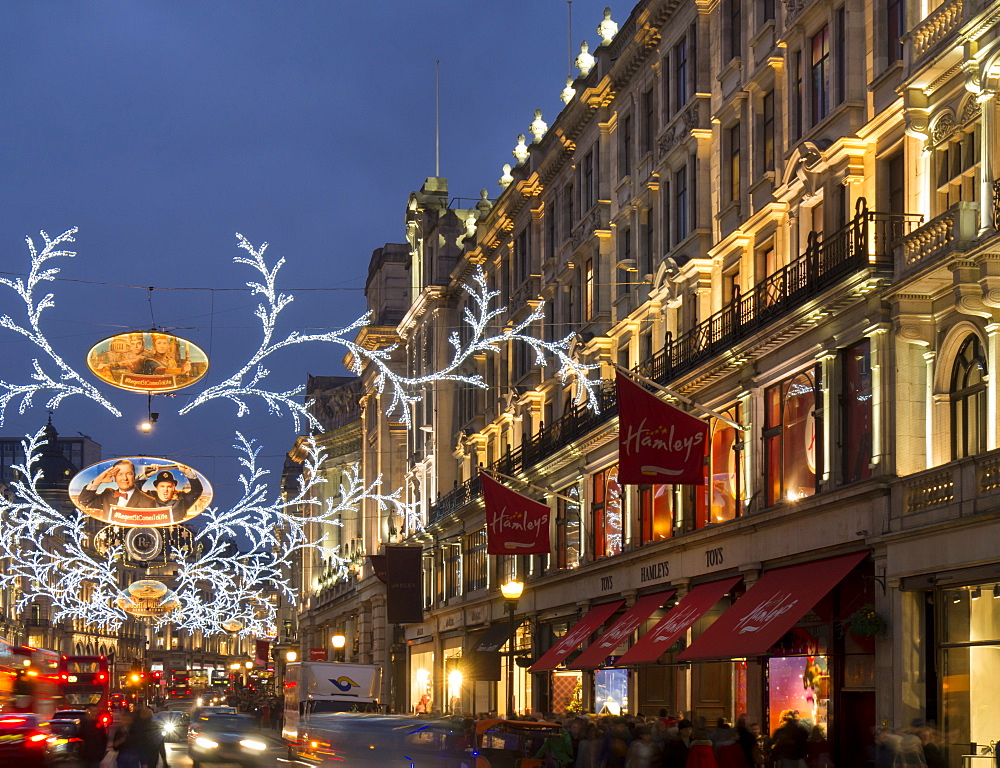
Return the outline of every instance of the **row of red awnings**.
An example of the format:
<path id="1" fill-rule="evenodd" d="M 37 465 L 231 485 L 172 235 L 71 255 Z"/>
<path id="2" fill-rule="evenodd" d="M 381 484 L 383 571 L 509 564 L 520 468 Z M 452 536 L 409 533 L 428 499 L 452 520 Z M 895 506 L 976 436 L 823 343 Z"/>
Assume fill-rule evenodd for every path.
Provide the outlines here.
<path id="1" fill-rule="evenodd" d="M 766 573 L 718 619 L 676 658 L 681 661 L 741 658 L 763 655 L 857 565 L 868 556 L 868 552 L 859 552 L 775 569 Z M 615 662 L 615 667 L 654 662 L 703 615 L 743 578 L 736 576 L 697 585 L 628 651 Z M 610 627 L 581 653 L 569 666 L 573 668 L 596 668 L 649 617 L 676 593 L 670 589 L 641 597 Z M 562 639 L 530 667 L 529 672 L 552 671 L 625 603 L 620 599 L 594 606 Z"/>

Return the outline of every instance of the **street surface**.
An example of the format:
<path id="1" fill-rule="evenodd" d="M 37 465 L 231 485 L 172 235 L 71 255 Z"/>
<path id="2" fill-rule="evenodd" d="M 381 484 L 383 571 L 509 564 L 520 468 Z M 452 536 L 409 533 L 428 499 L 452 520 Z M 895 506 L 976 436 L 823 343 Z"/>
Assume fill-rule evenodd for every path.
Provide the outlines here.
<path id="1" fill-rule="evenodd" d="M 192 768 L 192 762 L 187 753 L 187 745 L 180 743 L 167 743 L 167 749 L 168 763 L 171 768 Z M 270 763 L 260 763 L 261 768 L 302 768 L 305 764 L 295 761 L 293 762 L 286 759 L 278 759 L 274 762 Z M 223 764 L 211 764 L 213 768 L 217 765 Z"/>

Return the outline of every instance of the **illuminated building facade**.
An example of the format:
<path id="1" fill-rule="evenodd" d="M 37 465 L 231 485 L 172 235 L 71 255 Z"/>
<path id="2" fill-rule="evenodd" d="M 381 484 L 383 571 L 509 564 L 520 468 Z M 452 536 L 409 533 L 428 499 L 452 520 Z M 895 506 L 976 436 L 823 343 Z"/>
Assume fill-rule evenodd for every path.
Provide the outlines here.
<path id="1" fill-rule="evenodd" d="M 424 548 L 424 622 L 403 629 L 410 688 L 396 696 L 397 707 L 462 712 L 503 710 L 504 673 L 483 672 L 474 645 L 502 631 L 507 613 L 498 586 L 514 576 L 527 585 L 517 607 L 515 698 L 518 711 L 688 712 L 709 721 L 745 714 L 769 731 L 789 709 L 828 732 L 836 764 L 860 764 L 876 723 L 936 722 L 951 763 L 1000 731 L 997 709 L 986 705 L 1000 647 L 998 388 L 1000 269 L 996 192 L 999 5 L 978 0 L 784 0 L 642 0 L 610 39 L 595 47 L 593 68 L 575 80 L 565 108 L 516 157 L 495 200 L 451 206 L 445 179 L 430 178 L 407 204 L 410 303 L 395 327 L 410 374 L 433 369 L 452 331 L 461 333 L 462 284 L 479 264 L 511 310 L 498 322 L 517 321 L 538 299 L 547 302 L 546 339 L 575 333 L 574 354 L 604 366 L 600 415 L 572 405 L 572 390 L 520 349 L 474 361 L 489 387 L 435 386 L 420 405 L 397 473 L 424 524 L 400 532 Z M 704 486 L 621 486 L 613 365 L 634 370 L 739 424 L 712 418 Z M 552 555 L 489 558 L 477 467 L 482 465 L 550 490 Z M 819 597 L 794 609 L 795 622 L 762 652 L 749 653 L 737 630 L 706 648 L 709 627 L 750 603 L 793 565 L 824 584 Z M 595 667 L 575 668 L 575 652 L 551 670 L 526 670 L 595 607 L 620 602 L 604 629 L 642 598 L 660 591 L 663 603 Z M 653 660 L 621 666 L 616 661 L 679 600 L 723 578 L 739 580 Z M 395 525 L 365 535 L 369 552 L 398 534 Z M 744 617 L 743 627 L 766 624 L 765 611 Z"/>

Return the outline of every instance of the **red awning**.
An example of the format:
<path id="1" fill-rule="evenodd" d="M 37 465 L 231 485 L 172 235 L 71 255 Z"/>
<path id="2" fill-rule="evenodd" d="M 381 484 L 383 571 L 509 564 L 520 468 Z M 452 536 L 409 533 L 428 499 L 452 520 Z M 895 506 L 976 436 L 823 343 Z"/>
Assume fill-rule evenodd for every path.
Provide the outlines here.
<path id="1" fill-rule="evenodd" d="M 683 652 L 678 656 L 679 660 L 739 658 L 762 655 L 858 564 L 868 556 L 868 552 L 857 552 L 851 554 L 775 569 L 764 574 L 757 583 Z"/>
<path id="2" fill-rule="evenodd" d="M 638 629 L 642 622 L 677 592 L 673 589 L 644 596 L 638 599 L 621 618 L 592 643 L 568 666 L 572 668 L 589 668 L 601 666 L 607 656 L 623 643 L 632 633 Z"/>
<path id="3" fill-rule="evenodd" d="M 625 602 L 622 598 L 609 603 L 605 603 L 595 606 L 575 625 L 560 640 L 529 668 L 528 672 L 535 672 L 546 671 L 554 669 L 585 640 L 609 617 Z"/>
<path id="4" fill-rule="evenodd" d="M 721 597 L 732 589 L 743 577 L 736 576 L 695 586 L 677 605 L 616 662 L 615 666 L 621 666 L 655 662 L 694 622 L 708 611 Z"/>

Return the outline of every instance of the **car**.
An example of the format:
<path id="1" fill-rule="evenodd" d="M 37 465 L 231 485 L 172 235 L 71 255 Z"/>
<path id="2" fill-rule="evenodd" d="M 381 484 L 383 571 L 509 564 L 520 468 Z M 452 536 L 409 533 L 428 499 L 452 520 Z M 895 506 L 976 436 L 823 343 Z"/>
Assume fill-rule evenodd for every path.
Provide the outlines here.
<path id="1" fill-rule="evenodd" d="M 192 710 L 190 715 L 191 725 L 197 721 L 214 714 L 237 714 L 236 708 L 229 706 L 198 706 Z"/>
<path id="2" fill-rule="evenodd" d="M 86 711 L 82 709 L 61 709 L 63 710 L 58 710 L 51 716 L 50 720 L 71 720 L 80 721 L 83 717 Z"/>
<path id="3" fill-rule="evenodd" d="M 174 710 L 166 710 L 155 713 L 153 719 L 159 727 L 166 741 L 175 742 L 180 742 L 184 740 L 189 723 L 190 717 L 187 713 Z"/>
<path id="4" fill-rule="evenodd" d="M 235 763 L 246 768 L 255 768 L 272 765 L 279 759 L 287 756 L 287 747 L 272 735 L 260 732 L 253 717 L 248 715 L 215 713 L 193 720 L 188 732 L 188 753 L 192 761 L 193 768 L 199 768 L 204 763 Z"/>
<path id="5" fill-rule="evenodd" d="M 50 735 L 48 728 L 48 720 L 41 715 L 30 713 L 11 713 L 0 715 L 0 765 L 22 768 L 44 768 L 45 758 L 48 739 Z"/>
<path id="6" fill-rule="evenodd" d="M 45 757 L 47 764 L 54 765 L 77 761 L 79 757 L 79 748 L 82 742 L 79 736 L 80 719 L 76 718 L 59 719 L 55 717 L 49 721 L 49 733 Z"/>

